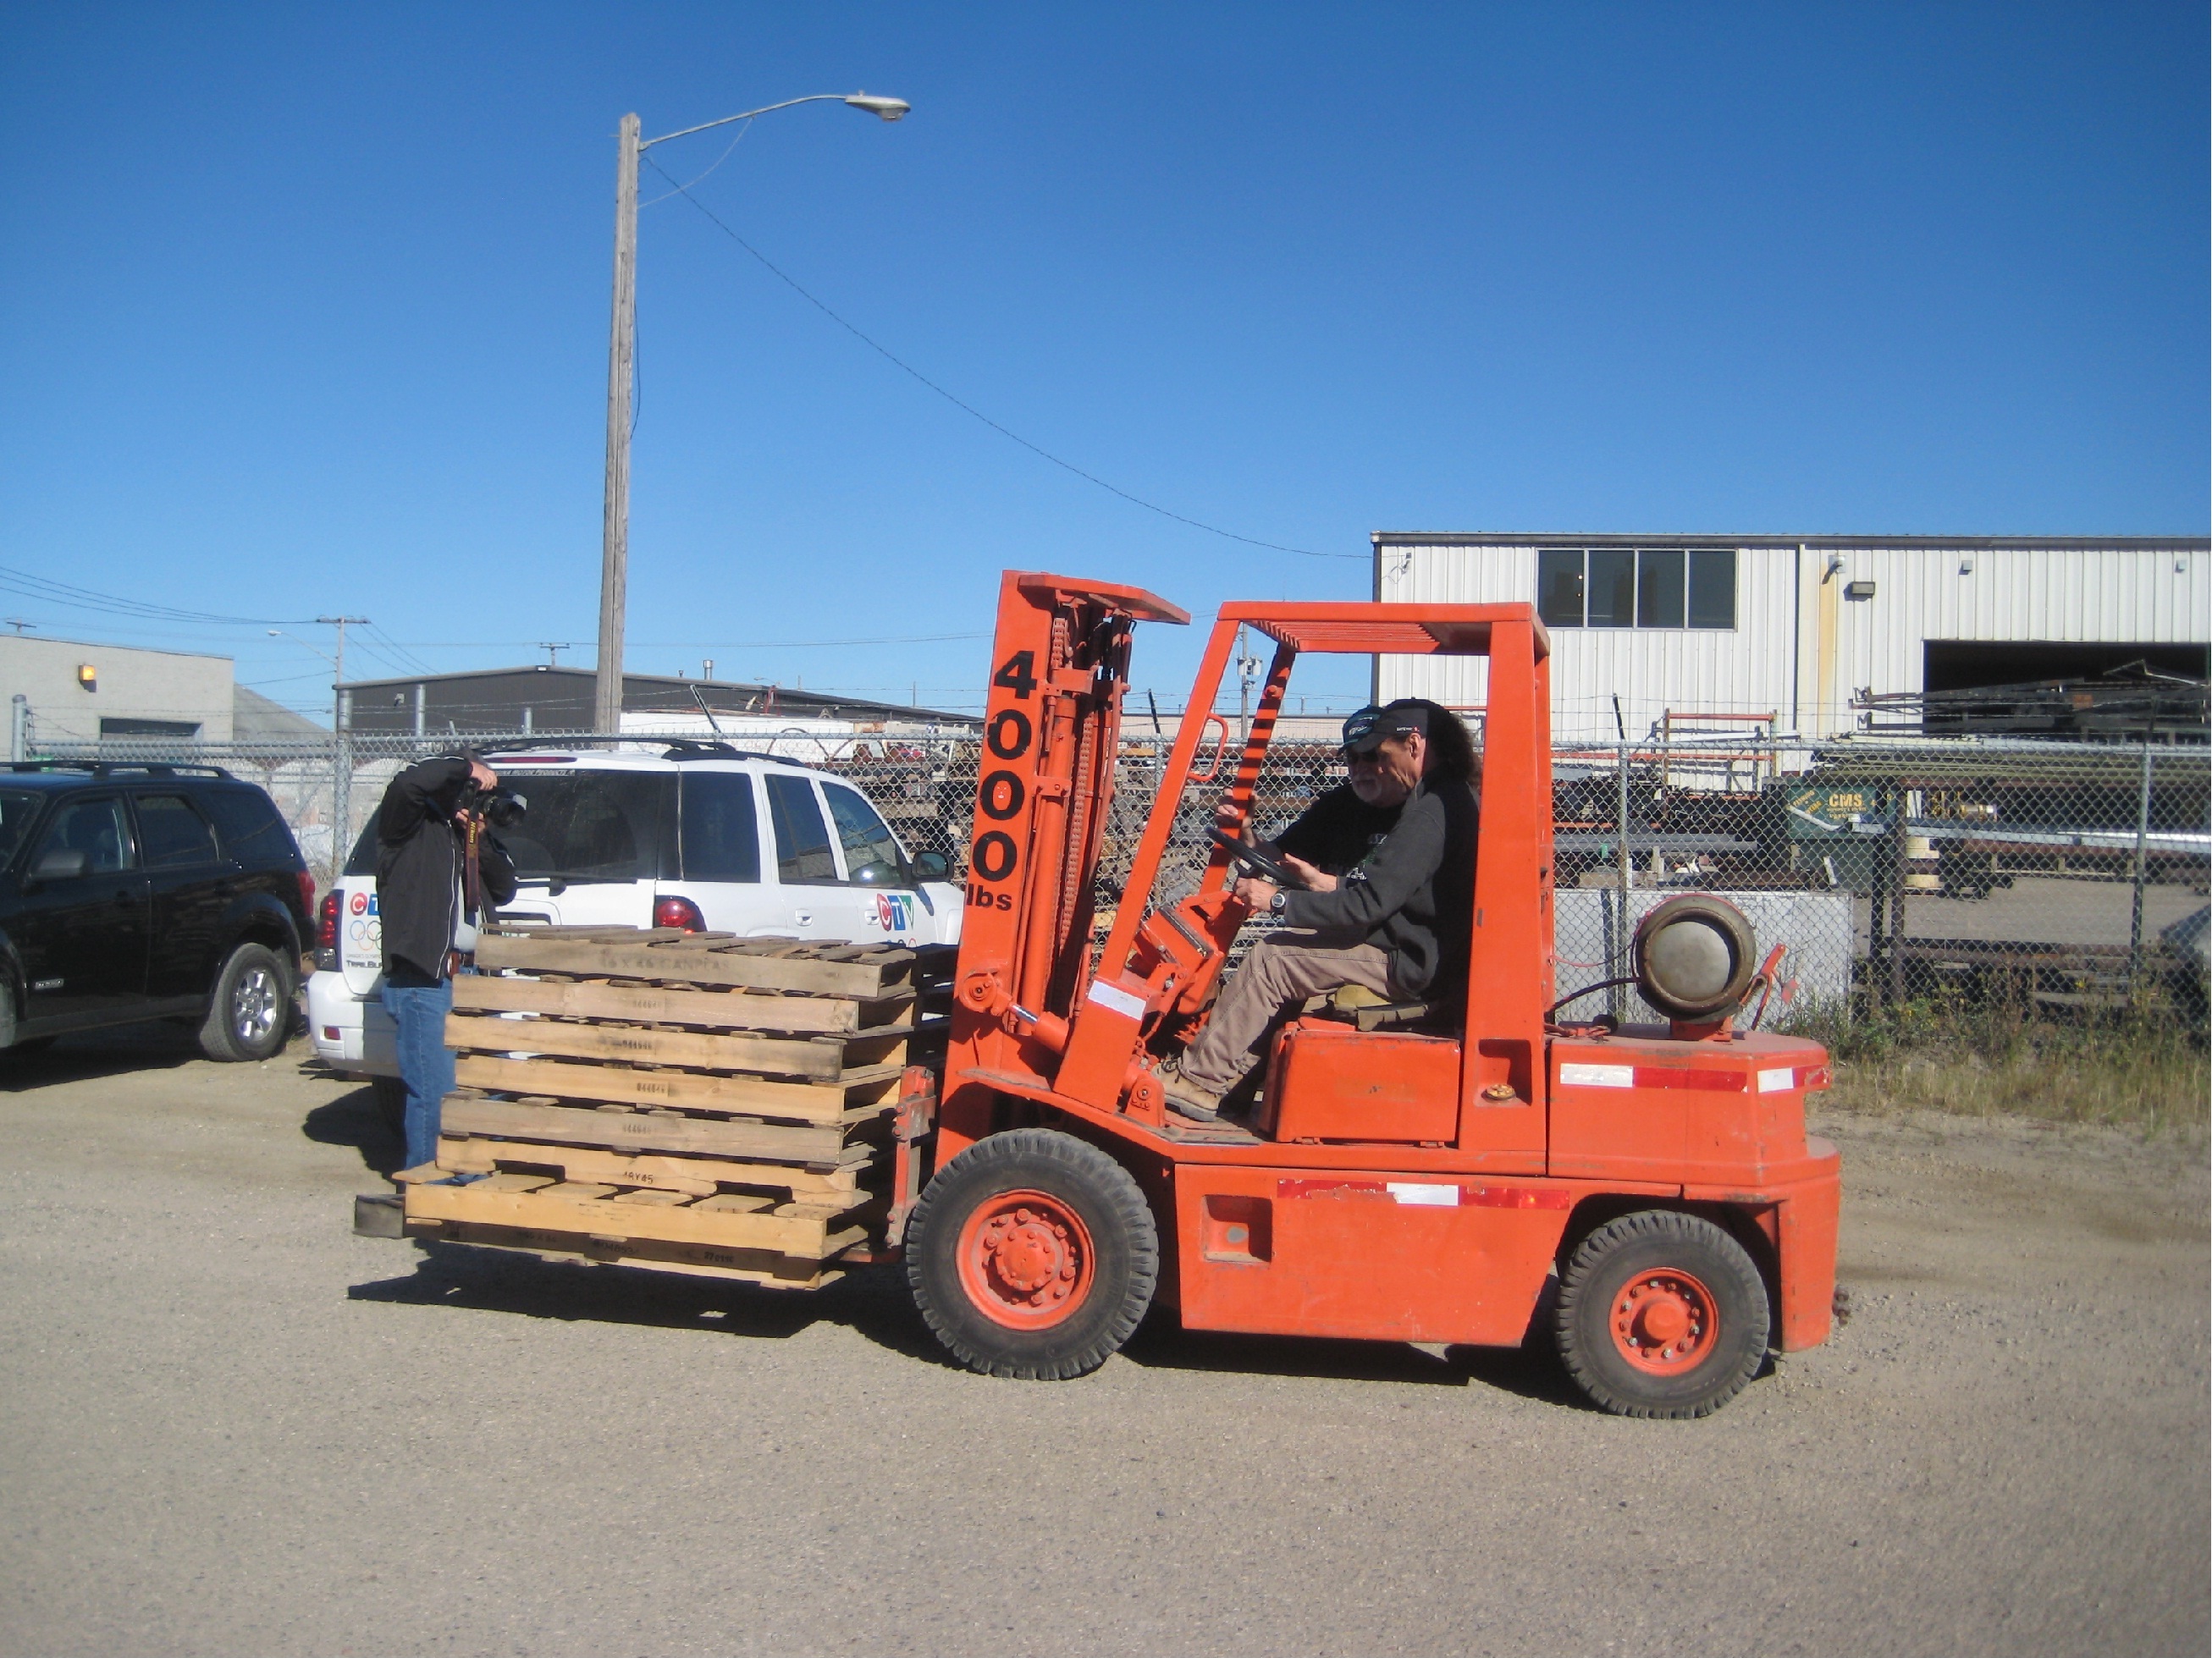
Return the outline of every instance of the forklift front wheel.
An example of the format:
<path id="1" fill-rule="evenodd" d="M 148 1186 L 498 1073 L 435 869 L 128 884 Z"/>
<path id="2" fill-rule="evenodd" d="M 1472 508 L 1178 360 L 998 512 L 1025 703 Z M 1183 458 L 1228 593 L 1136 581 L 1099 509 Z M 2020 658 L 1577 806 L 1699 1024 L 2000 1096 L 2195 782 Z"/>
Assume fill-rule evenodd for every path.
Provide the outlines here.
<path id="1" fill-rule="evenodd" d="M 1150 1206 L 1128 1171 L 1096 1146 L 1057 1131 L 1030 1127 L 990 1136 L 955 1157 L 925 1188 L 909 1223 L 906 1255 L 910 1287 L 927 1323 L 953 1355 L 976 1371 L 1026 1380 L 1067 1379 L 1095 1370 L 1126 1342 L 1150 1306 L 1158 1274 L 1158 1238 Z"/>
<path id="2" fill-rule="evenodd" d="M 1595 1403 L 1615 1413 L 1641 1418 L 1683 1418 L 1709 1416 L 1741 1390 L 1764 1361 L 1770 1329 L 1768 1299 L 1758 1268 L 1735 1238 L 1707 1219 L 1672 1211 L 1644 1211 L 1621 1217 L 1595 1232 L 1577 1248 L 1561 1278 L 1553 1327 L 1561 1358 L 1576 1382 Z"/>

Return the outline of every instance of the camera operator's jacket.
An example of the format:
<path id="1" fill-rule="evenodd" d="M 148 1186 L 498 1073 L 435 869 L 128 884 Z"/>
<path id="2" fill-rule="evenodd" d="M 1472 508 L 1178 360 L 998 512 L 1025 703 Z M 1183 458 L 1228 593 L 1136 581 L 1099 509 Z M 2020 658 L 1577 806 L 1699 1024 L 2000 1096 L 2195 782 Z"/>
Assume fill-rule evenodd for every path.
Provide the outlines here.
<path id="1" fill-rule="evenodd" d="M 386 791 L 378 814 L 377 882 L 384 969 L 387 975 L 400 963 L 430 978 L 441 977 L 459 922 L 477 917 L 463 914 L 462 877 L 466 843 L 465 831 L 454 817 L 468 789 L 471 763 L 461 756 L 442 756 L 416 763 L 395 777 Z M 512 899 L 517 885 L 513 861 L 497 841 L 486 833 L 479 835 L 477 867 L 482 892 L 495 905 Z"/>

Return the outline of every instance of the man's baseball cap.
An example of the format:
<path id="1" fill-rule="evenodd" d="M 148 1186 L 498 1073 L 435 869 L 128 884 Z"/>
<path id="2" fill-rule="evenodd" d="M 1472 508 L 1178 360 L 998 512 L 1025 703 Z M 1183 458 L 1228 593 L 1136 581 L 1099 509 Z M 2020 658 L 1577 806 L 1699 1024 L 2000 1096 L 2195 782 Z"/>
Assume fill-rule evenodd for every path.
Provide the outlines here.
<path id="1" fill-rule="evenodd" d="M 1364 707 L 1344 722 L 1341 749 L 1348 756 L 1372 753 L 1385 740 L 1415 732 L 1427 736 L 1428 709 L 1407 699 L 1385 705 Z"/>

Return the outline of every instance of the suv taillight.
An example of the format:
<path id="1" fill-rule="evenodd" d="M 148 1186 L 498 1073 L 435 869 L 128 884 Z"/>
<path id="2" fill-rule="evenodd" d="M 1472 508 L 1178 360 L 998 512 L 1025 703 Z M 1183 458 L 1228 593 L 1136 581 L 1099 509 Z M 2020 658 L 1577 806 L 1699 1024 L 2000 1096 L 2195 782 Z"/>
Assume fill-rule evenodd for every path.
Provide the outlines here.
<path id="1" fill-rule="evenodd" d="M 314 876 L 305 869 L 297 872 L 303 914 L 312 914 L 316 913 L 315 897 L 317 884 Z M 329 911 L 325 902 L 325 925 L 328 926 Z"/>
<path id="2" fill-rule="evenodd" d="M 334 890 L 324 896 L 319 909 L 318 937 L 318 947 L 324 950 L 337 949 L 339 920 L 341 910 L 341 892 Z"/>
<path id="3" fill-rule="evenodd" d="M 693 901 L 682 896 L 665 896 L 656 901 L 653 914 L 653 926 L 656 928 L 673 928 L 690 932 L 704 932 L 706 926 L 702 914 Z"/>

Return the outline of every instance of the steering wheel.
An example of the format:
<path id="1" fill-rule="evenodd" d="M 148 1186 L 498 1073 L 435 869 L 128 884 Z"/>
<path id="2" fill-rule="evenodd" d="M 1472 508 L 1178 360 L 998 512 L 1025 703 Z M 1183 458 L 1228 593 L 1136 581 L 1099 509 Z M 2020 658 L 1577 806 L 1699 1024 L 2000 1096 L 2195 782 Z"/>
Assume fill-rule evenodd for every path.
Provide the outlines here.
<path id="1" fill-rule="evenodd" d="M 1247 843 L 1217 827 L 1209 830 L 1210 839 L 1215 846 L 1230 853 L 1233 862 L 1281 889 L 1291 890 L 1304 890 L 1304 880 L 1285 866 Z"/>

